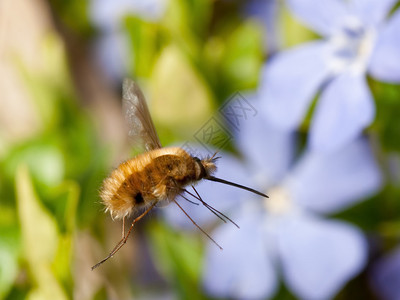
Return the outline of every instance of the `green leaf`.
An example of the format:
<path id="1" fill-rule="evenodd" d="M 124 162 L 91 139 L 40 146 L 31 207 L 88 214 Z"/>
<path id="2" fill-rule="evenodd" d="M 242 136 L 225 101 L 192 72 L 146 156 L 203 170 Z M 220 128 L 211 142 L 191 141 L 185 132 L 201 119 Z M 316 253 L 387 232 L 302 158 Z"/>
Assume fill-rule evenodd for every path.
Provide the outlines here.
<path id="1" fill-rule="evenodd" d="M 188 37 L 190 41 L 193 38 L 198 40 L 207 34 L 208 26 L 209 22 L 210 22 L 213 4 L 211 0 L 193 0 L 189 1 L 185 0 L 170 0 L 166 16 L 163 20 L 166 26 L 171 32 L 176 34 L 171 38 L 185 37 L 181 39 L 184 40 Z"/>
<path id="2" fill-rule="evenodd" d="M 25 165 L 20 165 L 17 170 L 16 182 L 17 202 L 18 211 L 20 222 L 25 253 L 24 253 L 28 261 L 32 265 L 39 264 L 43 262 L 48 262 L 52 257 L 53 259 L 57 247 L 58 237 L 56 222 L 52 216 L 48 213 L 40 202 L 35 193 L 33 188 L 28 170 Z"/>
<path id="3" fill-rule="evenodd" d="M 262 28 L 256 23 L 252 21 L 247 21 L 234 30 L 227 40 L 225 45 L 225 49 L 222 61 L 222 72 L 232 88 L 231 92 L 235 92 L 239 90 L 246 89 L 255 88 L 258 82 L 261 66 L 263 62 L 262 35 Z"/>
<path id="4" fill-rule="evenodd" d="M 17 206 L 21 230 L 23 250 L 23 255 L 28 265 L 32 277 L 35 283 L 35 287 L 30 293 L 28 299 L 67 299 L 64 291 L 51 270 L 51 264 L 53 263 L 57 250 L 59 239 L 56 221 L 45 209 L 35 193 L 26 165 L 20 165 L 17 170 L 16 179 L 16 184 Z"/>
<path id="5" fill-rule="evenodd" d="M 284 43 L 284 47 L 293 47 L 297 45 L 302 44 L 309 41 L 317 39 L 318 35 L 306 27 L 293 16 L 287 9 L 283 9 L 282 12 L 281 23 L 282 21 L 281 27 L 283 30 Z"/>
<path id="6" fill-rule="evenodd" d="M 54 275 L 48 264 L 37 264 L 35 267 L 35 274 L 37 286 L 30 291 L 27 297 L 28 300 L 44 300 L 42 299 L 66 300 L 68 299 L 66 295 L 59 284 Z"/>
<path id="7" fill-rule="evenodd" d="M 0 224 L 0 289 L 0 299 L 3 299 L 5 295 L 9 292 L 17 276 L 18 272 L 18 267 L 19 245 L 18 240 L 17 242 L 18 233 L 15 227 L 4 226 L 4 224 Z M 4 217 L 3 211 L 4 207 L 1 207 L 0 217 Z"/>
<path id="8" fill-rule="evenodd" d="M 57 188 L 56 193 L 61 193 L 66 195 L 65 206 L 63 212 L 64 214 L 62 220 L 61 225 L 65 232 L 64 234 L 60 236 L 57 252 L 54 261 L 57 262 L 54 266 L 55 273 L 59 279 L 72 286 L 72 278 L 70 272 L 71 257 L 73 256 L 73 242 L 76 225 L 76 217 L 80 191 L 79 185 L 73 181 L 66 181 Z"/>
<path id="9" fill-rule="evenodd" d="M 49 3 L 53 12 L 57 15 L 57 19 L 64 25 L 62 26 L 67 26 L 68 30 L 72 30 L 74 35 L 79 35 L 79 38 L 90 37 L 94 31 L 91 23 L 89 19 L 89 7 L 90 3 L 89 1 L 73 0 L 66 1 L 62 0 L 50 0 Z"/>
<path id="10" fill-rule="evenodd" d="M 191 137 L 199 129 L 212 113 L 212 94 L 205 82 L 198 72 L 179 49 L 172 45 L 165 48 L 159 58 L 155 67 L 152 75 L 150 95 L 150 109 L 156 122 L 160 124 L 158 127 L 161 132 L 166 128 L 173 129 L 171 128 L 180 129 L 182 136 Z"/>
<path id="11" fill-rule="evenodd" d="M 18 166 L 22 163 L 26 164 L 32 172 L 32 176 L 39 182 L 47 186 L 59 185 L 64 176 L 65 168 L 62 154 L 52 141 L 35 141 L 13 148 L 4 163 L 4 174 L 9 178 L 13 178 Z"/>
<path id="12" fill-rule="evenodd" d="M 131 73 L 135 75 L 135 77 L 149 77 L 153 68 L 155 59 L 157 56 L 160 46 L 160 39 L 159 24 L 147 22 L 139 18 L 131 16 L 125 18 L 124 26 L 127 31 L 132 51 L 133 62 L 129 62 Z"/>
<path id="13" fill-rule="evenodd" d="M 400 86 L 392 84 L 384 83 L 370 80 L 371 87 L 375 98 L 377 111 L 375 120 L 372 126 L 372 130 L 378 133 L 378 136 L 385 151 L 400 151 L 400 139 L 398 138 L 400 130 L 400 120 L 399 116 L 400 106 Z"/>
<path id="14" fill-rule="evenodd" d="M 79 185 L 76 182 L 72 181 L 65 181 L 61 187 L 63 190 L 64 188 L 67 193 L 67 203 L 65 213 L 65 219 L 66 229 L 69 234 L 73 234 L 75 229 L 75 223 L 78 203 L 79 199 L 80 189 Z"/>
<path id="15" fill-rule="evenodd" d="M 162 23 L 165 30 L 165 35 L 168 44 L 172 44 L 179 47 L 187 56 L 194 57 L 198 57 L 200 52 L 201 42 L 200 36 L 194 33 L 200 29 L 197 26 L 193 27 L 196 22 L 196 12 L 190 8 L 194 3 L 194 1 L 178 0 L 174 0 L 169 3 L 165 18 Z M 208 3 L 208 0 L 203 1 Z"/>
<path id="16" fill-rule="evenodd" d="M 17 57 L 15 61 L 16 66 L 19 70 L 22 77 L 24 79 L 25 85 L 33 100 L 43 125 L 43 130 L 48 130 L 54 127 L 65 112 L 57 110 L 60 98 L 64 97 L 73 98 L 73 92 L 66 56 L 64 49 L 64 45 L 59 37 L 54 34 L 48 34 L 43 40 L 39 56 L 43 57 L 43 61 L 46 61 L 46 68 L 31 70 Z"/>
<path id="17" fill-rule="evenodd" d="M 199 284 L 202 264 L 202 251 L 201 242 L 198 238 L 188 234 L 180 234 L 171 230 L 167 225 L 159 222 L 153 222 L 148 228 L 148 233 L 152 245 L 151 250 L 155 264 L 166 279 L 172 280 L 176 285 L 177 290 L 181 295 L 180 299 L 203 299 Z"/>

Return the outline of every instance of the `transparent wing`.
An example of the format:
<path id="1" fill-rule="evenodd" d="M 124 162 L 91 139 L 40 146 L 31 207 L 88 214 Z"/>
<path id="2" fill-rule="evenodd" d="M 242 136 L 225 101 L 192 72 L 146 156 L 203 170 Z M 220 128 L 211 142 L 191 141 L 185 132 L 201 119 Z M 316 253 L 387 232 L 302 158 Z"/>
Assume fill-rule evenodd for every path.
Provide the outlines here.
<path id="1" fill-rule="evenodd" d="M 128 129 L 128 134 L 132 141 L 133 146 L 143 148 L 148 151 L 162 147 L 153 123 L 143 94 L 138 85 L 133 81 L 129 79 L 125 79 L 123 83 L 123 110 Z"/>

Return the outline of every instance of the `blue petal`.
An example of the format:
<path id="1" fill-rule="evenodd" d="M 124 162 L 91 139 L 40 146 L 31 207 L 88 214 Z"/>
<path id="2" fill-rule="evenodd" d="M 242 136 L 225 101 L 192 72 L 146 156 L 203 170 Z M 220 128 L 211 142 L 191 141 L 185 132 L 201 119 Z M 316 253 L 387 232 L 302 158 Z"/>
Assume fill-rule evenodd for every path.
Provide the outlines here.
<path id="1" fill-rule="evenodd" d="M 375 48 L 373 52 L 369 66 L 369 70 L 372 76 L 383 81 L 396 83 L 400 81 L 400 10 L 397 10 L 395 14 L 391 18 L 382 28 L 378 37 Z"/>
<path id="2" fill-rule="evenodd" d="M 229 216 L 241 202 L 248 201 L 253 198 L 249 192 L 230 186 L 219 183 L 211 182 L 204 180 L 195 187 L 198 192 L 204 201 L 221 212 Z M 249 186 L 255 186 L 251 182 L 251 177 L 240 161 L 227 153 L 220 153 L 221 158 L 218 164 L 218 170 L 216 176 L 230 181 Z M 179 204 L 199 226 L 211 225 L 219 220 L 215 215 L 202 205 L 195 205 L 187 201 L 183 197 L 178 197 L 177 200 Z M 172 202 L 168 207 L 165 207 L 162 211 L 169 224 L 179 228 L 194 229 L 196 228 L 187 216 L 186 216 L 176 204 Z M 199 203 L 196 199 L 186 193 L 185 196 L 192 201 Z M 186 189 L 194 194 L 193 188 L 189 187 Z"/>
<path id="3" fill-rule="evenodd" d="M 286 184 L 294 200 L 301 205 L 318 212 L 329 213 L 341 210 L 365 198 L 378 191 L 382 184 L 382 176 L 378 166 L 373 156 L 369 143 L 363 139 L 358 139 L 338 151 L 331 153 L 313 152 L 309 152 L 304 155 L 290 175 Z"/>
<path id="4" fill-rule="evenodd" d="M 326 299 L 331 298 L 353 277 L 365 266 L 367 251 L 367 244 L 361 232 L 354 227 L 343 222 L 322 220 L 309 216 L 291 217 L 281 227 L 278 233 L 279 245 L 283 268 L 283 274 L 288 287 L 299 297 L 305 299 Z"/>
<path id="5" fill-rule="evenodd" d="M 137 1 L 125 0 L 116 0 L 112 1 L 104 0 L 90 0 L 89 15 L 95 25 L 104 30 L 114 30 L 120 27 L 122 18 L 129 14 L 133 14 L 150 21 L 158 21 L 162 16 L 166 8 L 166 0 L 141 0 Z"/>
<path id="6" fill-rule="evenodd" d="M 224 248 L 222 251 L 213 244 L 209 244 L 206 255 L 204 275 L 204 281 L 205 289 L 211 294 L 217 297 L 224 297 L 246 299 L 259 299 L 269 297 L 273 295 L 277 287 L 277 279 L 274 270 L 272 259 L 269 255 L 268 248 L 268 239 L 261 225 L 263 216 L 255 211 L 254 213 L 244 214 L 236 218 L 241 227 L 240 230 L 229 224 L 224 225 L 218 228 L 213 234 L 214 239 Z"/>
<path id="7" fill-rule="evenodd" d="M 286 173 L 291 163 L 294 156 L 295 145 L 295 137 L 293 132 L 283 130 L 272 125 L 263 114 L 258 113 L 255 117 L 249 118 L 241 124 L 240 129 L 236 136 L 236 140 L 238 147 L 249 162 L 252 164 L 255 176 L 261 180 L 264 186 L 271 186 L 279 182 Z M 257 110 L 261 103 L 255 97 L 247 96 L 247 100 L 251 102 Z"/>
<path id="8" fill-rule="evenodd" d="M 265 28 L 266 32 L 266 39 L 264 40 L 269 54 L 277 51 L 280 47 L 282 43 L 282 37 L 280 33 L 279 23 L 278 21 L 280 14 L 282 6 L 278 1 L 274 0 L 249 0 L 244 2 L 245 14 L 258 19 Z"/>
<path id="9" fill-rule="evenodd" d="M 105 0 L 90 0 L 89 13 L 90 17 L 95 25 L 100 28 L 106 31 L 113 30 L 119 28 L 121 20 L 123 16 L 130 13 L 134 11 L 134 5 L 132 1 L 126 0 L 109 1 Z"/>
<path id="10" fill-rule="evenodd" d="M 400 299 L 400 247 L 393 251 L 389 256 L 382 259 L 375 264 L 372 269 L 371 281 L 372 285 L 377 293 L 385 300 Z"/>
<path id="11" fill-rule="evenodd" d="M 372 25 L 376 25 L 382 22 L 389 12 L 393 5 L 399 0 L 378 0 L 380 1 L 372 0 L 353 0 L 349 2 L 350 10 L 354 12 L 357 16 L 361 18 L 364 24 Z"/>
<path id="12" fill-rule="evenodd" d="M 127 72 L 127 66 L 130 65 L 130 56 L 128 42 L 126 36 L 122 32 L 116 31 L 106 33 L 100 36 L 96 43 L 95 48 L 95 53 L 96 57 L 103 69 L 106 75 L 112 80 L 116 82 L 121 80 Z"/>
<path id="13" fill-rule="evenodd" d="M 270 62 L 264 67 L 264 72 L 259 91 L 259 96 L 263 106 L 261 107 L 272 122 L 280 127 L 287 129 L 294 129 L 301 123 L 311 101 L 317 90 L 329 75 L 328 65 L 325 60 L 325 55 L 327 50 L 327 44 L 323 42 L 312 42 L 281 53 L 272 58 Z"/>
<path id="14" fill-rule="evenodd" d="M 312 122 L 310 132 L 310 147 L 313 149 L 328 151 L 337 149 L 359 136 L 363 129 L 373 121 L 375 114 L 375 108 L 373 99 L 363 74 L 354 74 L 347 72 L 334 79 L 323 92 L 317 105 Z"/>
<path id="15" fill-rule="evenodd" d="M 340 24 L 341 22 L 348 13 L 347 7 L 344 5 L 343 1 L 335 0 L 326 0 L 322 1 L 308 0 L 287 0 L 287 4 L 294 15 L 295 15 L 303 22 L 319 33 L 326 36 L 331 34 Z"/>

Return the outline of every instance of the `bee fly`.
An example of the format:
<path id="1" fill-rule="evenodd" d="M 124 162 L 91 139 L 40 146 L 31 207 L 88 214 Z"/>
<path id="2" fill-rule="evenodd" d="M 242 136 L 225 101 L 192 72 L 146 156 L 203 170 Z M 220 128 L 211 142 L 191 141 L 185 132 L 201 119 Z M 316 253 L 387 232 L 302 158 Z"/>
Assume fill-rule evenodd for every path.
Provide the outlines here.
<path id="1" fill-rule="evenodd" d="M 191 203 L 198 204 L 190 200 L 187 196 L 193 197 L 218 217 L 224 221 L 228 220 L 238 227 L 235 223 L 222 213 L 205 202 L 196 191 L 193 184 L 203 179 L 222 183 L 249 191 L 264 197 L 269 196 L 245 186 L 214 177 L 213 174 L 216 170 L 216 155 L 202 159 L 192 156 L 180 147 L 162 147 L 150 116 L 146 102 L 140 88 L 131 80 L 125 79 L 123 83 L 123 110 L 125 114 L 125 119 L 129 128 L 129 136 L 135 144 L 143 147 L 145 152 L 120 164 L 103 183 L 100 194 L 103 203 L 113 219 L 123 219 L 123 237 L 107 257 L 92 267 L 92 271 L 113 256 L 126 242 L 136 222 L 143 218 L 155 205 L 163 202 L 167 203 L 174 202 L 192 222 L 202 232 L 220 248 L 222 249 L 187 213 L 175 198 L 179 195 Z M 125 218 L 139 210 L 143 212 L 131 222 L 129 230 L 125 233 Z M 185 188 L 190 185 L 193 187 L 194 194 Z"/>

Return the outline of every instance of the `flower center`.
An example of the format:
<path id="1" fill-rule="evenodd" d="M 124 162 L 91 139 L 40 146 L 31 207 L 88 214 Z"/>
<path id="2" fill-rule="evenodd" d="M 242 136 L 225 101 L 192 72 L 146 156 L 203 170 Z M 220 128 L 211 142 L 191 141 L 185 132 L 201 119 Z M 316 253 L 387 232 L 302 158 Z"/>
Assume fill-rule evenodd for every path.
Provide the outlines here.
<path id="1" fill-rule="evenodd" d="M 277 215 L 281 215 L 286 213 L 294 208 L 293 203 L 290 198 L 290 196 L 287 190 L 280 186 L 278 186 L 271 188 L 267 193 L 269 197 L 264 200 L 264 206 L 269 213 Z"/>
<path id="2" fill-rule="evenodd" d="M 346 69 L 356 72 L 365 72 L 374 44 L 376 34 L 374 28 L 367 28 L 357 17 L 348 17 L 340 28 L 329 38 L 330 50 L 329 62 L 335 74 L 342 72 Z"/>

